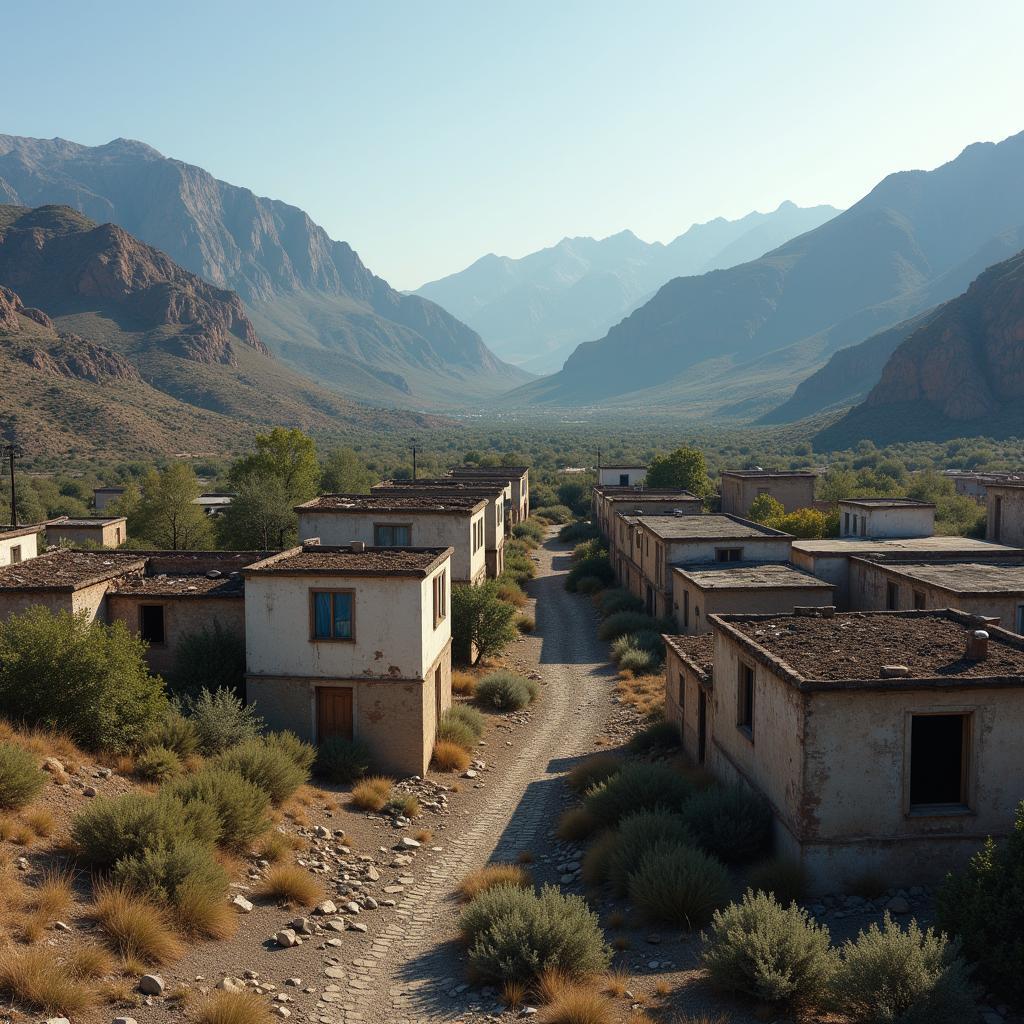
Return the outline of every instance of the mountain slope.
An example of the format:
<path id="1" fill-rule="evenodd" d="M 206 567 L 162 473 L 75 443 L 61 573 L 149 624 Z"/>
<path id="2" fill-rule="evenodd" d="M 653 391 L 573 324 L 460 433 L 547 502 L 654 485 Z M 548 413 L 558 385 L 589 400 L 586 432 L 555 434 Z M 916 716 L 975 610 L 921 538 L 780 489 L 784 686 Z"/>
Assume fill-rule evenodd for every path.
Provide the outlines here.
<path id="1" fill-rule="evenodd" d="M 997 144 L 973 144 L 954 160 L 934 170 L 891 174 L 854 206 L 823 225 L 744 265 L 699 276 L 674 279 L 600 340 L 578 346 L 559 374 L 520 388 L 505 400 L 510 404 L 586 405 L 597 401 L 628 406 L 643 404 L 686 405 L 691 414 L 722 415 L 740 409 L 745 417 L 760 414 L 789 397 L 796 385 L 835 351 L 895 325 L 962 291 L 954 271 L 1024 222 L 1024 132 Z"/>
<path id="2" fill-rule="evenodd" d="M 425 419 L 410 413 L 360 407 L 324 389 L 272 359 L 235 293 L 213 286 L 175 264 L 169 257 L 112 224 L 97 225 L 69 207 L 26 208 L 0 205 L 0 378 L 4 383 L 0 419 L 0 438 L 18 441 L 30 455 L 99 455 L 109 459 L 183 452 L 228 453 L 248 443 L 255 429 L 277 424 L 298 426 L 325 436 L 337 436 L 347 429 L 413 429 Z"/>
<path id="3" fill-rule="evenodd" d="M 168 254 L 172 260 L 218 286 L 237 290 L 265 342 L 286 361 L 342 393 L 373 402 L 411 404 L 472 402 L 522 383 L 529 376 L 499 361 L 471 329 L 434 304 L 416 296 L 401 295 L 368 270 L 348 243 L 333 240 L 302 210 L 216 179 L 203 169 L 168 158 L 142 143 L 120 139 L 99 147 L 86 147 L 60 139 L 42 140 L 0 135 L 0 195 L 24 205 L 65 204 L 98 221 L 109 221 Z"/>
<path id="4" fill-rule="evenodd" d="M 981 432 L 988 436 L 1018 436 L 1024 433 L 1024 252 L 985 271 L 962 295 L 941 307 L 895 349 L 882 370 L 881 378 L 862 404 L 814 438 L 817 448 L 839 447 L 853 439 L 869 438 L 882 443 L 901 440 L 938 440 Z"/>
<path id="5" fill-rule="evenodd" d="M 734 265 L 756 257 L 835 216 L 838 211 L 828 205 L 804 209 L 786 201 L 770 214 L 754 212 L 734 222 L 721 218 L 694 226 L 668 244 L 644 242 L 628 231 L 599 240 L 587 237 L 565 238 L 555 246 L 515 259 L 489 254 L 462 271 L 422 286 L 414 293 L 434 301 L 477 330 L 501 357 L 534 372 L 554 372 L 577 344 L 601 335 L 671 278 Z"/>

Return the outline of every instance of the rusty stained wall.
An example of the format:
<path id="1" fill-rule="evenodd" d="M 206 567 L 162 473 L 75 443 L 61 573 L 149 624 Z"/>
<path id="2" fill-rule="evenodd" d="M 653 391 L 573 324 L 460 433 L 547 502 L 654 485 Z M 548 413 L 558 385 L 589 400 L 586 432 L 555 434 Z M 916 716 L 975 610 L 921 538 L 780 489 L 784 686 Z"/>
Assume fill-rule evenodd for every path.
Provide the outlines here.
<path id="1" fill-rule="evenodd" d="M 772 478 L 741 478 L 722 476 L 720 481 L 721 493 L 721 509 L 723 513 L 747 517 L 753 502 L 761 493 L 766 493 L 781 503 L 787 512 L 811 506 L 814 500 L 815 478 L 778 479 Z"/>
<path id="2" fill-rule="evenodd" d="M 684 578 L 677 572 L 673 572 L 673 612 L 681 632 L 694 635 L 710 632 L 707 616 L 711 614 L 735 614 L 791 613 L 795 606 L 825 606 L 833 604 L 833 592 L 820 587 L 761 587 L 746 589 L 715 589 L 703 590 Z M 684 591 L 689 593 L 689 624 L 684 622 Z"/>

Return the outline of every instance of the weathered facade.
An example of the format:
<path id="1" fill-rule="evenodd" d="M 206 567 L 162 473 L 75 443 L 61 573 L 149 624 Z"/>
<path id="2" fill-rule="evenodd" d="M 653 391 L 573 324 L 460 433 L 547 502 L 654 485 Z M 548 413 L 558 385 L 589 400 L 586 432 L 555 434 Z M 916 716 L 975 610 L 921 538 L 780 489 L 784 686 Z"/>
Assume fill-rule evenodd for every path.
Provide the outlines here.
<path id="1" fill-rule="evenodd" d="M 645 484 L 648 467 L 644 465 L 627 464 L 623 465 L 601 465 L 598 470 L 598 486 L 609 486 L 630 487 L 641 486 Z"/>
<path id="2" fill-rule="evenodd" d="M 126 517 L 93 517 L 81 518 L 61 517 L 45 523 L 45 538 L 48 546 L 66 545 L 71 546 L 90 543 L 109 548 L 118 548 L 127 538 Z"/>
<path id="3" fill-rule="evenodd" d="M 403 494 L 391 495 L 323 495 L 296 507 L 299 518 L 299 538 L 303 541 L 316 538 L 324 545 L 335 546 L 362 543 L 368 547 L 402 547 L 453 548 L 451 577 L 455 583 L 480 584 L 486 577 L 486 520 L 493 503 L 474 495 L 433 496 L 429 494 Z"/>
<path id="4" fill-rule="evenodd" d="M 694 765 L 703 766 L 707 764 L 714 731 L 713 663 L 714 641 L 711 632 L 698 635 L 664 635 L 666 660 L 665 718 L 679 729 L 684 756 Z"/>
<path id="5" fill-rule="evenodd" d="M 694 515 L 703 513 L 703 501 L 689 492 L 676 489 L 657 489 L 606 487 L 594 487 L 592 497 L 593 521 L 610 544 L 615 543 L 615 517 L 620 514 L 637 516 L 646 515 L 671 515 L 677 513 Z"/>
<path id="6" fill-rule="evenodd" d="M 893 539 L 926 538 L 934 535 L 935 515 L 935 504 L 902 498 L 859 498 L 839 501 L 840 537 L 859 537 L 873 539 Z"/>
<path id="7" fill-rule="evenodd" d="M 126 488 L 122 486 L 110 486 L 94 488 L 93 493 L 93 505 L 96 512 L 99 513 L 105 511 L 108 507 L 121 499 L 125 495 Z"/>
<path id="8" fill-rule="evenodd" d="M 987 486 L 987 539 L 993 542 L 1020 547 L 1024 547 L 1024 482 L 1014 482 L 1004 481 L 999 483 L 992 483 Z"/>
<path id="9" fill-rule="evenodd" d="M 40 526 L 23 526 L 19 527 L 5 526 L 0 526 L 0 566 L 15 564 L 37 557 L 38 551 Z"/>
<path id="10" fill-rule="evenodd" d="M 484 467 L 468 465 L 450 469 L 450 477 L 457 479 L 492 482 L 511 485 L 511 525 L 524 521 L 529 517 L 531 509 L 529 483 L 529 467 Z"/>
<path id="11" fill-rule="evenodd" d="M 755 499 L 762 495 L 768 495 L 781 503 L 787 512 L 813 506 L 816 474 L 809 472 L 780 472 L 757 470 L 723 471 L 720 477 L 721 513 L 746 517 Z"/>
<path id="12" fill-rule="evenodd" d="M 329 547 L 306 545 L 275 555 L 246 569 L 247 695 L 272 728 L 291 730 L 304 739 L 319 743 L 332 736 L 361 740 L 370 748 L 377 769 L 397 775 L 423 774 L 429 764 L 438 720 L 451 703 L 451 634 L 450 623 L 451 549 Z"/>

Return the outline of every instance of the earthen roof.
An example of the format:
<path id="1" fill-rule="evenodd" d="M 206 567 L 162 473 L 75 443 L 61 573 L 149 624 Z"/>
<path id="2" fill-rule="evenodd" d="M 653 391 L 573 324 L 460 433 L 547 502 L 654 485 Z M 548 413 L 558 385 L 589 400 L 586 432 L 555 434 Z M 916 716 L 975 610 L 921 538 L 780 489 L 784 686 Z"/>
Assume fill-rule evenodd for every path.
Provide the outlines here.
<path id="1" fill-rule="evenodd" d="M 0 525 L 0 540 L 12 539 L 37 533 L 43 530 L 45 524 L 34 524 L 32 525 L 15 527 L 11 525 Z"/>
<path id="2" fill-rule="evenodd" d="M 413 494 L 362 495 L 332 494 L 320 496 L 295 507 L 296 512 L 354 512 L 449 514 L 462 515 L 470 513 L 486 506 L 486 501 L 475 495 L 412 493 Z"/>
<path id="3" fill-rule="evenodd" d="M 649 515 L 642 518 L 641 525 L 660 538 L 667 540 L 727 540 L 789 538 L 788 534 L 731 515 L 710 514 L 706 515 Z"/>
<path id="4" fill-rule="evenodd" d="M 707 678 L 711 677 L 713 671 L 714 633 L 706 633 L 697 635 L 676 634 L 663 636 L 665 643 L 685 661 L 689 663 Z"/>
<path id="5" fill-rule="evenodd" d="M 691 580 L 700 588 L 706 590 L 797 588 L 817 588 L 831 590 L 832 585 L 788 564 L 741 562 L 720 565 L 698 564 L 673 566 L 674 571 Z"/>
<path id="6" fill-rule="evenodd" d="M 304 545 L 272 556 L 245 569 L 245 575 L 268 575 L 272 574 L 293 575 L 311 574 L 349 576 L 426 576 L 451 555 L 453 548 L 417 548 L 367 547 L 361 551 L 339 546 Z"/>
<path id="7" fill-rule="evenodd" d="M 763 470 L 723 470 L 719 475 L 746 478 L 817 478 L 817 473 L 806 471 L 785 471 Z"/>
<path id="8" fill-rule="evenodd" d="M 824 555 L 839 555 L 852 554 L 867 555 L 872 552 L 909 552 L 921 554 L 930 552 L 951 554 L 970 553 L 1011 554 L 1020 550 L 972 538 L 944 535 L 921 538 L 886 539 L 854 537 L 832 538 L 809 540 L 794 540 L 793 549 L 804 553 Z"/>
<path id="9" fill-rule="evenodd" d="M 61 517 L 50 521 L 46 525 L 50 527 L 100 527 L 125 522 L 127 517 L 121 516 L 105 517 L 98 516 L 94 517 Z"/>
<path id="10" fill-rule="evenodd" d="M 882 560 L 861 559 L 861 561 L 961 596 L 976 594 L 1024 594 L 1024 561 L 988 562 L 975 561 L 909 562 L 890 562 Z"/>
<path id="11" fill-rule="evenodd" d="M 167 598 L 178 597 L 244 597 L 244 580 L 239 571 L 211 578 L 205 574 L 160 574 L 149 576 L 141 572 L 121 578 L 112 588 L 111 593 L 139 597 Z"/>
<path id="12" fill-rule="evenodd" d="M 838 505 L 851 505 L 869 508 L 935 508 L 934 503 L 920 501 L 908 498 L 886 497 L 865 497 L 859 498 L 839 499 Z"/>
<path id="13" fill-rule="evenodd" d="M 0 590 L 48 590 L 71 591 L 134 571 L 143 571 L 146 557 L 138 553 L 97 551 L 55 550 L 22 562 L 0 568 Z"/>
<path id="14" fill-rule="evenodd" d="M 611 493 L 604 495 L 606 501 L 614 503 L 625 503 L 634 502 L 641 503 L 648 501 L 661 503 L 674 501 L 684 504 L 699 503 L 703 500 L 687 491 L 661 491 L 646 490 L 632 493 Z"/>

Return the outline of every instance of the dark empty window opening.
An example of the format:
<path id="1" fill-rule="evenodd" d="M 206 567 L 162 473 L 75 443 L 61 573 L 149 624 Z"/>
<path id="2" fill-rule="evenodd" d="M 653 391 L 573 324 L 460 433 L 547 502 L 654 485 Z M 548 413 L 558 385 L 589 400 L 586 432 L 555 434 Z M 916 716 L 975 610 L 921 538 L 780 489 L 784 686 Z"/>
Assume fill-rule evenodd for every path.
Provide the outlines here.
<path id="1" fill-rule="evenodd" d="M 892 581 L 888 581 L 886 589 L 886 606 L 887 610 L 898 610 L 899 606 L 899 588 L 898 584 Z"/>
<path id="2" fill-rule="evenodd" d="M 754 681 L 755 677 L 754 668 L 740 662 L 738 685 L 738 727 L 753 739 L 754 719 Z"/>
<path id="3" fill-rule="evenodd" d="M 685 706 L 685 673 L 680 672 L 678 678 L 678 703 L 680 710 L 683 710 Z"/>
<path id="4" fill-rule="evenodd" d="M 140 637 L 151 645 L 162 645 L 165 641 L 164 606 L 160 605 L 141 605 L 140 610 Z"/>
<path id="5" fill-rule="evenodd" d="M 715 558 L 716 562 L 737 562 L 742 560 L 742 555 L 743 549 L 739 547 L 732 547 L 728 548 L 716 548 L 715 553 Z"/>
<path id="6" fill-rule="evenodd" d="M 623 473 L 619 475 L 619 486 L 628 486 L 630 481 L 628 473 Z"/>
<path id="7" fill-rule="evenodd" d="M 966 804 L 967 729 L 968 715 L 916 715 L 912 717 L 911 730 L 910 807 L 934 805 Z"/>
<path id="8" fill-rule="evenodd" d="M 849 535 L 850 531 L 850 513 L 847 511 L 844 515 L 844 534 Z"/>
<path id="9" fill-rule="evenodd" d="M 924 610 L 926 607 L 926 600 L 924 592 L 915 590 L 913 592 L 913 606 L 915 610 Z"/>
<path id="10" fill-rule="evenodd" d="M 22 547 L 19 545 L 14 545 L 11 549 L 11 564 L 18 564 L 22 562 Z"/>

